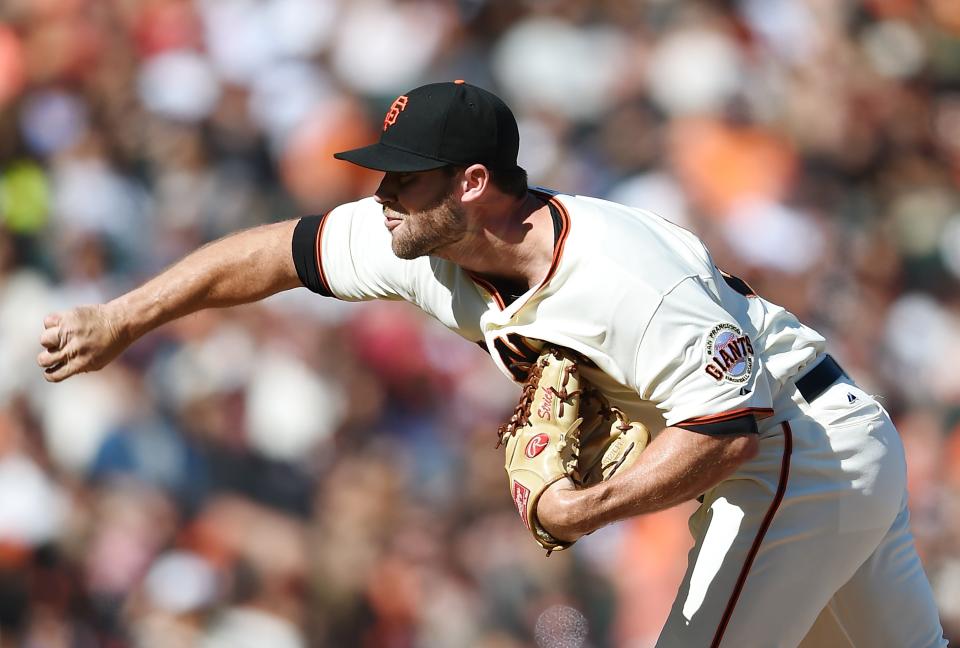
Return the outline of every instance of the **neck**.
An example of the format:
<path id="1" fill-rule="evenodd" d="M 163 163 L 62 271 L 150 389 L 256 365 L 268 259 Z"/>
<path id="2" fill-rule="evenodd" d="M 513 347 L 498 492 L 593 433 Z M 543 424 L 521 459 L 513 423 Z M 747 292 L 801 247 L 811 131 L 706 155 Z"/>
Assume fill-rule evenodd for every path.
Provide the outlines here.
<path id="1" fill-rule="evenodd" d="M 554 246 L 554 228 L 548 205 L 529 191 L 523 198 L 502 196 L 470 210 L 467 236 L 452 246 L 435 254 L 480 275 L 516 283 L 527 289 L 537 285 L 544 279 L 552 263 Z"/>

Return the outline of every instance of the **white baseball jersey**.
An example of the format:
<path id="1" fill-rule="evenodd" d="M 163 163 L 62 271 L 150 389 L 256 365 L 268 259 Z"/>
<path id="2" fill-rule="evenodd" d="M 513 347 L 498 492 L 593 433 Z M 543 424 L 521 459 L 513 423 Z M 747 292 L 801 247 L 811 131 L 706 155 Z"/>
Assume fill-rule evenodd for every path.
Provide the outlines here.
<path id="1" fill-rule="evenodd" d="M 552 207 L 556 232 L 553 264 L 544 282 L 508 303 L 493 284 L 447 261 L 429 256 L 405 261 L 392 254 L 390 234 L 383 225 L 382 207 L 372 198 L 340 206 L 324 216 L 313 250 L 320 280 L 315 290 L 346 300 L 403 299 L 413 303 L 462 336 L 485 346 L 503 373 L 522 382 L 516 363 L 535 359 L 538 340 L 571 348 L 589 359 L 598 369 L 583 371 L 617 405 L 655 432 L 667 425 L 697 426 L 704 431 L 723 431 L 723 423 L 747 416 L 762 420 L 772 412 L 772 398 L 781 384 L 823 351 L 824 339 L 782 308 L 750 294 L 744 283 L 720 273 L 697 236 L 649 212 L 593 198 L 538 192 Z"/>
<path id="2" fill-rule="evenodd" d="M 294 233 L 293 255 L 302 283 L 317 292 L 346 300 L 399 299 L 410 301 L 462 336 L 485 347 L 504 374 L 522 382 L 521 363 L 536 359 L 540 340 L 571 348 L 593 362 L 582 373 L 630 416 L 656 433 L 669 424 L 702 433 L 759 432 L 759 454 L 705 494 L 690 524 L 695 542 L 683 583 L 658 643 L 658 648 L 697 646 L 837 646 L 944 647 L 934 599 L 909 533 L 903 452 L 896 430 L 883 408 L 838 370 L 805 397 L 795 381 L 823 366 L 824 339 L 782 308 L 753 295 L 746 283 L 719 272 L 699 238 L 651 213 L 596 199 L 537 191 L 550 206 L 555 228 L 554 258 L 547 276 L 539 285 L 509 300 L 489 281 L 437 257 L 401 260 L 393 254 L 381 206 L 371 198 L 340 206 L 324 216 L 303 218 Z"/>

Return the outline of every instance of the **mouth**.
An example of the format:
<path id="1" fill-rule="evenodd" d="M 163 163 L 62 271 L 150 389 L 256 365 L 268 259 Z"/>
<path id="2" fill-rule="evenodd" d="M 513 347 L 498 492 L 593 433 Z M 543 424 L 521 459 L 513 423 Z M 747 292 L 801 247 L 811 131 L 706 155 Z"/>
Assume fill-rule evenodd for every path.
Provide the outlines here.
<path id="1" fill-rule="evenodd" d="M 384 224 L 387 229 L 392 232 L 402 221 L 402 219 L 392 217 L 386 214 L 385 216 Z"/>
<path id="2" fill-rule="evenodd" d="M 392 230 L 399 226 L 403 219 L 400 216 L 397 211 L 396 211 L 385 206 L 383 208 L 384 220 L 384 224 L 387 229 L 392 232 Z"/>

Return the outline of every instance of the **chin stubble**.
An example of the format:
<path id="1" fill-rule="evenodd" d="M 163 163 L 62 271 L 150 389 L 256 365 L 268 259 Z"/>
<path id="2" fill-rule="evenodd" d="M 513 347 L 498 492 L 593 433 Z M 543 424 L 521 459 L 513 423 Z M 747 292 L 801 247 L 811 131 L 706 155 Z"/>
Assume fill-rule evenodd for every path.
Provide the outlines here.
<path id="1" fill-rule="evenodd" d="M 409 260 L 430 254 L 440 248 L 461 238 L 466 229 L 466 222 L 463 211 L 450 195 L 437 205 L 422 211 L 404 215 L 402 224 L 393 231 L 392 250 L 397 257 Z"/>

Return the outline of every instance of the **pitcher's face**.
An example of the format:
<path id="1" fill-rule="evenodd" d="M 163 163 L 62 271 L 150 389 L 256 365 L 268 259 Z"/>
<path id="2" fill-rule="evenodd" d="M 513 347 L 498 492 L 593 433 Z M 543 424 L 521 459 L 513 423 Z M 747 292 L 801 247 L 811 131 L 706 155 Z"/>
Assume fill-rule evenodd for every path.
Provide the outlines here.
<path id="1" fill-rule="evenodd" d="M 427 171 L 406 173 L 386 172 L 375 194 L 376 200 L 382 205 L 387 229 L 391 232 L 393 252 L 400 258 L 411 259 L 430 254 L 461 239 L 466 232 L 467 226 L 465 212 L 455 196 L 454 191 L 459 174 L 442 168 Z"/>

